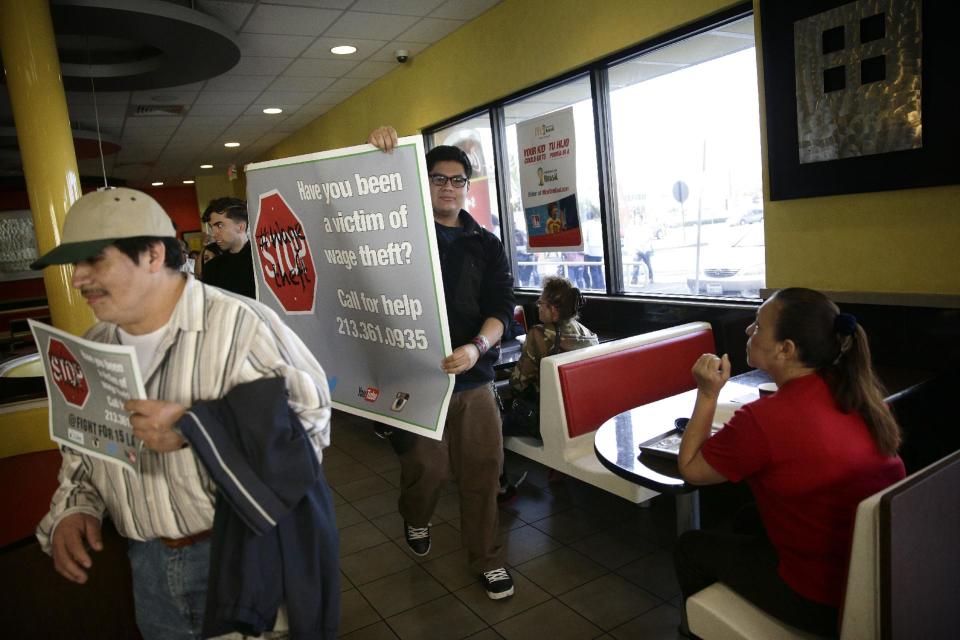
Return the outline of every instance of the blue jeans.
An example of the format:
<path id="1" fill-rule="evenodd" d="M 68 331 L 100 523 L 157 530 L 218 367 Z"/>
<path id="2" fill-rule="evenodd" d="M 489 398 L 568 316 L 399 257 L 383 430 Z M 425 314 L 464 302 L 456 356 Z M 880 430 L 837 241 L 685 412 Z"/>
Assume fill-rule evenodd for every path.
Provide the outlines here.
<path id="1" fill-rule="evenodd" d="M 202 638 L 201 632 L 205 607 L 210 558 L 210 546 L 212 542 L 208 539 L 180 549 L 167 548 L 160 540 L 141 542 L 130 540 L 128 550 L 132 573 L 136 620 L 144 640 L 198 640 Z"/>

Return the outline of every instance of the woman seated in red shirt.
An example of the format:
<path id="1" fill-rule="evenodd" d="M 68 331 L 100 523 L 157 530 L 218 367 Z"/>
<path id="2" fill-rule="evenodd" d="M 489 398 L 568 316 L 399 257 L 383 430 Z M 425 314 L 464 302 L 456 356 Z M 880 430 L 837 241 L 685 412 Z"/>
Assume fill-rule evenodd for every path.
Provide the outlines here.
<path id="1" fill-rule="evenodd" d="M 731 375 L 729 357 L 703 354 L 692 367 L 699 395 L 682 440 L 678 461 L 684 480 L 697 485 L 745 481 L 753 492 L 763 529 L 754 533 L 690 531 L 680 537 L 674 557 L 683 599 L 719 580 L 768 613 L 796 627 L 822 635 L 835 636 L 848 565 L 855 511 L 860 501 L 903 478 L 906 472 L 898 455 L 900 430 L 884 401 L 884 392 L 873 371 L 866 334 L 852 315 L 840 312 L 836 305 L 819 292 L 794 287 L 777 292 L 760 307 L 755 321 L 747 328 L 747 363 L 770 374 L 778 386 L 777 392 L 742 407 L 714 437 L 709 437 L 719 392 Z M 685 606 L 681 630 L 686 633 Z"/>

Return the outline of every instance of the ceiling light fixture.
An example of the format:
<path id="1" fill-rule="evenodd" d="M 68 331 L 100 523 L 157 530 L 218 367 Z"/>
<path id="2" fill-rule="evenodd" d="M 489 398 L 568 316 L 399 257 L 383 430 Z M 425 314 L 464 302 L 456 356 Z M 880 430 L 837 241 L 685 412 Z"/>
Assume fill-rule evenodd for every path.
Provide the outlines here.
<path id="1" fill-rule="evenodd" d="M 183 184 L 188 185 L 193 184 L 196 182 L 193 180 L 183 180 Z"/>
<path id="2" fill-rule="evenodd" d="M 202 169 L 209 169 L 213 168 L 214 165 L 210 164 L 204 164 L 200 165 L 201 170 Z"/>
<path id="3" fill-rule="evenodd" d="M 283 112 L 284 111 L 280 108 L 274 107 L 263 108 L 263 114 L 274 115 L 279 114 Z"/>
<path id="4" fill-rule="evenodd" d="M 155 187 L 163 186 L 164 183 L 161 181 L 155 181 L 157 182 L 152 182 L 151 185 Z"/>
<path id="5" fill-rule="evenodd" d="M 347 55 L 355 53 L 357 50 L 357 48 L 351 45 L 340 45 L 331 48 L 330 50 L 332 54 L 339 55 Z"/>
<path id="6" fill-rule="evenodd" d="M 240 146 L 240 142 L 227 142 L 223 144 L 225 145 L 224 146 L 228 148 L 235 148 Z"/>

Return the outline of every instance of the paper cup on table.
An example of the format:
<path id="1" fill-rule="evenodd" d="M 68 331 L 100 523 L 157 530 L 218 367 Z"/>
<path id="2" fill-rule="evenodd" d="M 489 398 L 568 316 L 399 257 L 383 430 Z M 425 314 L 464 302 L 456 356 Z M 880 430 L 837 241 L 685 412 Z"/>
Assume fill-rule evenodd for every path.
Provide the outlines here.
<path id="1" fill-rule="evenodd" d="M 766 382 L 757 386 L 760 397 L 767 396 L 774 394 L 778 389 L 776 383 L 772 382 Z"/>

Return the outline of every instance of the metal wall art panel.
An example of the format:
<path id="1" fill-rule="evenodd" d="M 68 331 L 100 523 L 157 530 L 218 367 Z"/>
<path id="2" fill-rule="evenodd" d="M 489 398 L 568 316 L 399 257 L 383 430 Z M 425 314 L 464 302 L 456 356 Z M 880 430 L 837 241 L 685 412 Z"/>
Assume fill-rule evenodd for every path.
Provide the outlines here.
<path id="1" fill-rule="evenodd" d="M 807 163 L 922 147 L 921 77 L 921 5 L 919 0 L 861 0 L 794 22 L 794 50 L 800 163 Z"/>
<path id="2" fill-rule="evenodd" d="M 791 2 L 760 0 L 770 195 L 772 200 L 960 183 L 960 164 L 955 160 L 960 144 L 956 42 L 960 27 L 960 3 L 931 0 L 798 0 Z"/>

